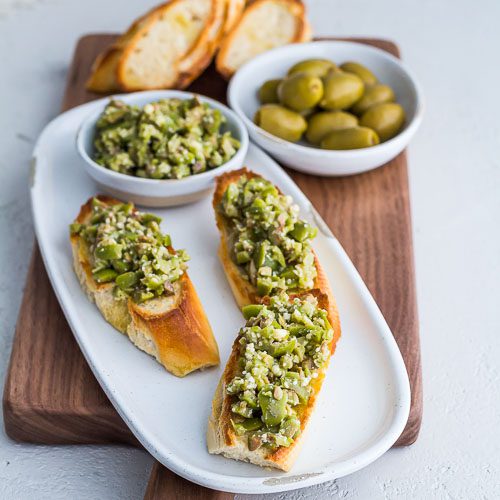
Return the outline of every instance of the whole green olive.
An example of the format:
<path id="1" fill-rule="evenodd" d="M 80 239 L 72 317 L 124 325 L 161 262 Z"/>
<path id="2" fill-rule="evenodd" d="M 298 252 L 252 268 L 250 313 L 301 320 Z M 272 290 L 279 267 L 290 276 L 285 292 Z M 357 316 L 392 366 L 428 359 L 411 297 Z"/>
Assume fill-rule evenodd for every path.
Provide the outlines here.
<path id="1" fill-rule="evenodd" d="M 264 82 L 259 89 L 258 94 L 259 99 L 262 104 L 277 103 L 279 102 L 277 91 L 278 86 L 282 80 L 280 79 L 274 79 Z"/>
<path id="2" fill-rule="evenodd" d="M 372 106 L 380 103 L 393 102 L 395 99 L 395 94 L 390 86 L 382 84 L 376 84 L 366 89 L 363 96 L 352 108 L 351 111 L 360 116 Z"/>
<path id="3" fill-rule="evenodd" d="M 343 71 L 355 74 L 361 78 L 366 86 L 374 85 L 378 81 L 375 75 L 367 68 L 359 63 L 351 61 L 348 61 L 339 66 Z"/>
<path id="4" fill-rule="evenodd" d="M 324 59 L 308 59 L 295 64 L 288 70 L 288 76 L 297 73 L 304 73 L 308 74 L 312 76 L 322 77 L 326 75 L 328 71 L 332 69 L 338 67 L 332 61 Z"/>
<path id="5" fill-rule="evenodd" d="M 382 142 L 385 141 L 395 136 L 402 129 L 405 119 L 405 112 L 401 105 L 394 103 L 382 103 L 371 107 L 363 114 L 360 120 L 360 124 L 363 126 L 369 127 L 376 131 Z"/>
<path id="6" fill-rule="evenodd" d="M 259 109 L 255 115 L 254 122 L 260 127 L 272 134 L 285 140 L 293 142 L 299 141 L 307 127 L 307 122 L 301 115 L 282 106 L 274 104 L 266 104 Z"/>
<path id="7" fill-rule="evenodd" d="M 324 81 L 324 93 L 323 97 L 319 103 L 320 107 L 330 110 L 341 110 L 349 108 L 354 104 L 362 97 L 364 90 L 363 82 L 358 76 L 351 73 L 339 73 L 331 72 Z"/>
<path id="8" fill-rule="evenodd" d="M 305 73 L 295 73 L 285 78 L 279 85 L 277 92 L 281 104 L 295 111 L 304 111 L 314 107 L 320 101 L 323 96 L 323 83 L 319 77 L 309 75 Z"/>
<path id="9" fill-rule="evenodd" d="M 333 150 L 345 150 L 365 148 L 379 144 L 379 137 L 375 131 L 366 127 L 355 127 L 353 128 L 339 130 L 331 132 L 324 137 L 320 144 L 321 148 Z"/>
<path id="10" fill-rule="evenodd" d="M 316 113 L 309 118 L 308 123 L 308 127 L 306 133 L 306 137 L 309 142 L 313 144 L 318 145 L 325 136 L 332 131 L 355 127 L 358 125 L 358 121 L 357 117 L 349 113 L 341 111 L 327 111 Z"/>

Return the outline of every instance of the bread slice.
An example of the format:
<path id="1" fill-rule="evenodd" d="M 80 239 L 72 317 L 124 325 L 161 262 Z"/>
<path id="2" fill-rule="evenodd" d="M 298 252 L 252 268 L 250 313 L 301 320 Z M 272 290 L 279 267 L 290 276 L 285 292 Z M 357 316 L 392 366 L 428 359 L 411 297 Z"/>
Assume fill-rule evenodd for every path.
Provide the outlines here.
<path id="1" fill-rule="evenodd" d="M 255 56 L 267 50 L 287 44 L 308 41 L 311 37 L 311 30 L 305 16 L 305 8 L 300 0 L 256 0 L 248 6 L 235 26 L 222 41 L 216 60 L 216 68 L 223 77 L 230 78 L 234 72 L 246 62 Z"/>
<path id="2" fill-rule="evenodd" d="M 120 86 L 118 81 L 117 74 L 118 65 L 123 53 L 125 46 L 146 23 L 159 7 L 155 7 L 144 15 L 134 21 L 127 31 L 123 34 L 109 47 L 102 53 L 98 55 L 92 67 L 90 76 L 86 84 L 86 88 L 91 91 L 101 93 L 115 92 L 123 90 Z"/>
<path id="3" fill-rule="evenodd" d="M 234 398 L 226 393 L 226 388 L 228 384 L 238 372 L 239 342 L 239 336 L 235 341 L 227 364 L 217 388 L 212 404 L 212 412 L 209 418 L 207 430 L 207 445 L 209 453 L 216 454 L 221 454 L 229 458 L 250 462 L 259 466 L 276 468 L 285 471 L 289 471 L 296 459 L 304 441 L 306 428 L 313 411 L 316 405 L 317 397 L 321 388 L 329 361 L 318 371 L 318 377 L 311 382 L 311 395 L 306 405 L 299 414 L 301 432 L 289 447 L 279 447 L 274 451 L 261 447 L 252 451 L 248 447 L 247 437 L 236 434 L 231 423 L 231 405 Z M 334 332 L 334 336 L 330 344 L 330 357 L 334 353 L 337 341 L 340 335 L 340 324 L 335 305 L 331 303 L 328 295 L 317 290 L 311 290 L 305 294 L 312 294 L 318 299 L 318 307 L 329 311 L 328 318 Z M 323 275 L 318 283 L 325 285 Z"/>
<path id="4" fill-rule="evenodd" d="M 90 76 L 86 84 L 86 88 L 91 91 L 99 93 L 116 92 L 121 90 L 118 83 L 116 75 L 116 69 L 122 53 L 121 49 L 115 46 L 111 46 L 97 57 L 93 65 Z"/>
<path id="5" fill-rule="evenodd" d="M 222 200 L 223 195 L 230 184 L 238 181 L 243 175 L 249 179 L 261 176 L 245 168 L 241 169 L 228 172 L 216 177 L 216 185 L 213 198 L 213 205 L 216 217 L 216 223 L 220 233 L 221 242 L 219 248 L 219 256 L 229 283 L 238 306 L 241 308 L 246 305 L 251 304 L 258 303 L 261 299 L 254 287 L 234 262 L 230 255 L 230 249 L 228 244 L 229 238 L 229 227 L 224 216 L 218 208 Z M 327 296 L 329 300 L 330 314 L 333 317 L 337 315 L 334 297 L 325 274 L 315 253 L 315 265 L 317 273 L 314 283 L 314 288 Z"/>
<path id="6" fill-rule="evenodd" d="M 117 76 L 120 86 L 127 91 L 175 87 L 179 76 L 178 67 L 178 61 L 191 50 L 206 29 L 213 13 L 213 4 L 220 0 L 173 0 L 154 11 L 149 17 L 145 24 L 127 44 L 117 68 Z"/>
<path id="7" fill-rule="evenodd" d="M 191 280 L 186 272 L 174 284 L 174 294 L 158 297 L 139 304 L 130 299 L 116 299 L 113 294 L 113 283 L 98 283 L 93 279 L 89 247 L 80 235 L 71 235 L 71 242 L 74 268 L 83 289 L 91 301 L 95 303 L 106 320 L 118 330 L 127 335 L 137 347 L 151 355 L 169 371 L 177 376 L 182 377 L 195 370 L 220 364 L 218 348 L 207 318 Z M 75 222 L 82 223 L 88 222 L 92 213 L 92 198 L 81 207 Z M 97 196 L 100 201 L 110 205 L 121 202 L 106 196 Z"/>
<path id="8" fill-rule="evenodd" d="M 228 5 L 235 0 L 213 0 L 211 16 L 205 28 L 196 43 L 186 55 L 179 60 L 177 69 L 179 74 L 178 79 L 176 84 L 176 88 L 185 88 L 203 72 L 212 60 L 221 39 L 228 12 Z"/>

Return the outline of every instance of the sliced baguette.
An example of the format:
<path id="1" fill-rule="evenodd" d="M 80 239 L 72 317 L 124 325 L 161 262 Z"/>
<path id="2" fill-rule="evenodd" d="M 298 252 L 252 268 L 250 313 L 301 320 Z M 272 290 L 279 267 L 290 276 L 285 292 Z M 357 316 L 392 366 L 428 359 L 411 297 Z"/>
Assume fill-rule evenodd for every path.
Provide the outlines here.
<path id="1" fill-rule="evenodd" d="M 185 88 L 203 72 L 212 60 L 221 39 L 228 10 L 228 3 L 235 0 L 213 0 L 211 16 L 206 27 L 191 50 L 183 57 L 178 61 L 178 79 L 175 86 L 178 88 Z"/>
<path id="2" fill-rule="evenodd" d="M 240 308 L 246 305 L 256 303 L 261 300 L 255 288 L 248 280 L 234 262 L 230 255 L 230 249 L 228 244 L 230 231 L 226 219 L 219 209 L 222 198 L 226 190 L 230 184 L 238 181 L 242 176 L 246 176 L 248 179 L 261 176 L 245 168 L 228 172 L 216 178 L 216 185 L 213 198 L 213 205 L 216 217 L 216 223 L 220 233 L 221 240 L 219 250 L 219 256 L 229 283 L 236 301 Z M 329 300 L 329 313 L 332 318 L 337 316 L 337 312 L 334 298 L 325 274 L 315 253 L 315 266 L 317 271 L 317 275 L 314 282 L 314 287 L 327 296 Z"/>
<path id="3" fill-rule="evenodd" d="M 207 445 L 209 453 L 216 454 L 221 454 L 229 458 L 250 462 L 259 466 L 276 468 L 285 471 L 289 471 L 296 459 L 304 441 L 306 428 L 317 401 L 317 397 L 321 388 L 329 360 L 318 372 L 318 377 L 311 382 L 311 395 L 307 404 L 298 415 L 301 423 L 301 431 L 290 447 L 280 447 L 274 451 L 267 450 L 264 446 L 252 451 L 248 447 L 247 437 L 236 434 L 231 423 L 231 405 L 234 401 L 232 396 L 226 394 L 226 387 L 238 371 L 239 343 L 239 335 L 235 341 L 227 364 L 217 388 L 212 404 L 212 412 L 209 418 L 207 430 Z M 315 295 L 318 301 L 318 307 L 324 309 L 329 312 L 328 318 L 334 332 L 334 337 L 330 345 L 330 356 L 334 353 L 337 341 L 340 335 L 340 325 L 335 305 L 330 303 L 329 297 L 318 290 L 312 290 L 303 295 L 311 294 Z M 321 277 L 320 283 L 325 278 Z"/>
<path id="4" fill-rule="evenodd" d="M 219 364 L 219 354 L 217 345 L 207 318 L 191 280 L 186 272 L 182 275 L 181 279 L 174 283 L 174 295 L 160 297 L 138 304 L 129 299 L 116 299 L 113 294 L 113 284 L 96 282 L 93 277 L 89 249 L 83 238 L 78 235 L 71 235 L 71 242 L 74 268 L 83 289 L 91 301 L 95 303 L 106 320 L 118 330 L 127 335 L 137 347 L 151 355 L 169 371 L 177 376 L 182 377 L 195 370 Z M 75 222 L 86 223 L 90 219 L 92 212 L 92 198 L 81 208 Z M 99 196 L 100 201 L 110 205 L 121 202 L 106 196 Z"/>
<path id="5" fill-rule="evenodd" d="M 239 20 L 234 27 L 221 42 L 221 46 L 216 59 L 216 68 L 223 77 L 230 78 L 234 72 L 246 62 L 255 56 L 267 50 L 290 43 L 304 42 L 310 40 L 311 34 L 310 26 L 305 18 L 305 6 L 298 0 L 256 0 L 248 6 Z"/>
<path id="6" fill-rule="evenodd" d="M 118 81 L 117 72 L 119 62 L 123 54 L 123 50 L 126 45 L 147 22 L 159 7 L 155 7 L 144 15 L 134 21 L 127 31 L 123 34 L 109 47 L 102 53 L 98 55 L 92 67 L 90 76 L 86 84 L 86 88 L 91 91 L 101 93 L 115 92 L 123 90 L 120 86 Z"/>
<path id="7" fill-rule="evenodd" d="M 130 91 L 146 89 L 169 88 L 176 86 L 179 77 L 178 62 L 183 57 L 193 48 L 208 26 L 213 14 L 213 5 L 220 0 L 173 0 L 154 11 L 149 17 L 144 26 L 142 26 L 127 44 L 120 59 L 117 70 L 117 76 L 119 84 L 125 91 Z"/>

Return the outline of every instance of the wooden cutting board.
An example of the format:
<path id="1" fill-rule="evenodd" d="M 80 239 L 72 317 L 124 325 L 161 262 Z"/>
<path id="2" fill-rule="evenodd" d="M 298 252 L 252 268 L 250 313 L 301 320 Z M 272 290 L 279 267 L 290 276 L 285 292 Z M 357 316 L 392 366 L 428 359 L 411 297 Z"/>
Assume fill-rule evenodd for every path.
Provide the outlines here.
<path id="1" fill-rule="evenodd" d="M 5 431 L 12 439 L 24 442 L 51 444 L 125 443 L 140 445 L 119 416 L 98 384 L 79 349 L 60 308 L 49 281 L 38 248 L 35 244 L 14 338 L 10 364 L 4 390 L 3 403 Z M 290 175 L 309 198 L 343 245 L 369 288 L 391 328 L 406 363 L 412 392 L 412 402 L 408 424 L 395 446 L 409 445 L 416 440 L 420 428 L 422 412 L 421 369 L 406 155 L 403 153 L 383 167 L 361 175 L 339 178 L 314 177 L 288 170 Z M 87 35 L 79 40 L 68 76 L 67 85 L 62 107 L 62 111 L 102 96 L 86 91 L 84 85 L 95 56 L 115 39 L 115 35 Z M 147 498 L 160 498 L 162 493 L 177 491 L 180 498 L 227 498 L 226 494 L 210 491 L 182 480 L 156 463 L 146 493 Z M 226 84 L 211 67 L 189 89 L 225 101 Z M 385 40 L 355 39 L 360 42 L 376 46 L 399 57 L 397 45 Z"/>

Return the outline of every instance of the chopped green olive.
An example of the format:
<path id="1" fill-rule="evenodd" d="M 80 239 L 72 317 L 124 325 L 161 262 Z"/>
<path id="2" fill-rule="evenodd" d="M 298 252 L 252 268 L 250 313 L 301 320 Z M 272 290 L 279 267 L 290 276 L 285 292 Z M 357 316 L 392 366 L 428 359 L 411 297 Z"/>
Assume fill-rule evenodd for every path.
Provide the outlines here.
<path id="1" fill-rule="evenodd" d="M 281 390 L 279 394 L 279 398 L 277 398 L 272 394 L 277 392 L 271 386 L 267 386 L 261 390 L 258 397 L 259 401 L 259 405 L 262 411 L 262 421 L 268 426 L 279 425 L 286 415 L 287 393 Z"/>
<path id="2" fill-rule="evenodd" d="M 244 318 L 248 320 L 252 317 L 257 316 L 264 306 L 259 304 L 251 304 L 249 305 L 243 306 L 242 311 Z"/>
<path id="3" fill-rule="evenodd" d="M 126 290 L 132 287 L 138 282 L 138 278 L 137 273 L 133 272 L 126 272 L 116 277 L 116 283 L 122 290 Z"/>
<path id="4" fill-rule="evenodd" d="M 98 259 L 107 260 L 119 259 L 122 255 L 122 251 L 123 247 L 119 244 L 114 243 L 112 244 L 98 246 L 95 251 L 96 256 Z"/>
<path id="5" fill-rule="evenodd" d="M 112 281 L 116 278 L 118 273 L 113 269 L 109 268 L 106 268 L 93 273 L 93 278 L 99 283 L 106 283 Z"/>
<path id="6" fill-rule="evenodd" d="M 72 235 L 76 235 L 80 233 L 84 227 L 84 225 L 79 223 L 73 223 L 71 224 L 70 225 L 70 234 Z"/>

